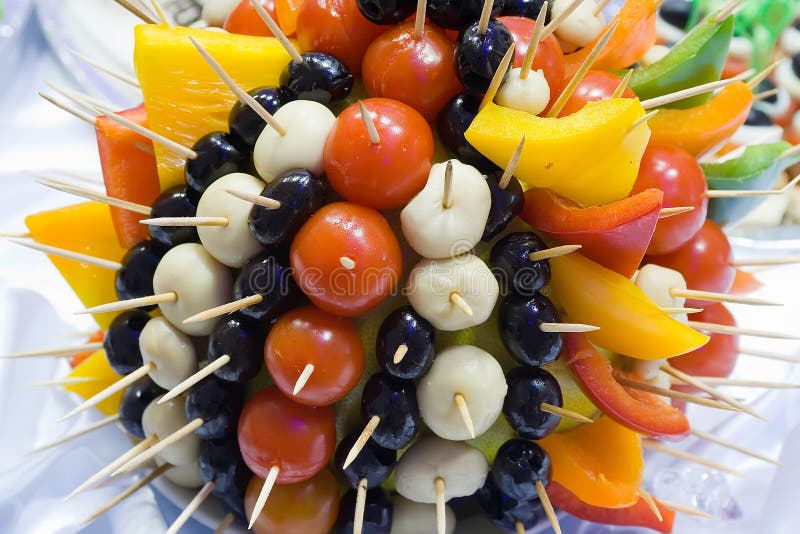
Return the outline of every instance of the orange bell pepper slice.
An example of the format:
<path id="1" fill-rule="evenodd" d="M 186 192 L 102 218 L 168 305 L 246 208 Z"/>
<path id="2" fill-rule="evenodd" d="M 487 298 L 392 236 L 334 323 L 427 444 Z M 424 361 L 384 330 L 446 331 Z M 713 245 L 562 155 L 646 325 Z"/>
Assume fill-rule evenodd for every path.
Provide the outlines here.
<path id="1" fill-rule="evenodd" d="M 277 23 L 287 36 L 292 37 L 296 34 L 298 15 L 300 8 L 305 0 L 275 0 L 275 8 Z"/>
<path id="2" fill-rule="evenodd" d="M 663 201 L 663 192 L 658 189 L 648 189 L 629 197 L 606 205 L 582 208 L 576 204 L 545 189 L 533 188 L 525 192 L 525 208 L 520 217 L 536 229 L 548 234 L 562 243 L 582 246 L 581 253 L 586 257 L 626 277 L 630 278 L 638 268 L 645 254 L 657 224 Z"/>
<path id="3" fill-rule="evenodd" d="M 753 101 L 753 95 L 745 82 L 737 82 L 724 88 L 709 101 L 703 105 L 687 109 L 663 109 L 648 121 L 651 132 L 650 144 L 669 144 L 678 146 L 697 156 L 731 136 L 745 123 Z"/>
<path id="4" fill-rule="evenodd" d="M 635 505 L 639 498 L 638 490 L 641 485 L 644 466 L 640 435 L 620 425 L 607 416 L 603 416 L 591 424 L 584 424 L 568 432 L 551 434 L 538 442 L 548 454 L 552 464 L 551 479 L 568 490 L 584 503 L 604 508 L 623 508 Z"/>
<path id="5" fill-rule="evenodd" d="M 733 294 L 744 295 L 754 292 L 765 285 L 750 272 L 737 269 L 732 287 L 729 291 Z"/>
<path id="6" fill-rule="evenodd" d="M 75 368 L 92 355 L 95 351 L 83 351 L 85 352 L 80 352 L 73 355 L 70 360 L 70 364 L 71 368 Z M 87 344 L 90 343 L 102 342 L 104 339 L 104 333 L 102 330 L 98 330 L 90 336 L 86 341 Z"/>
<path id="7" fill-rule="evenodd" d="M 119 244 L 108 206 L 97 202 L 89 202 L 29 215 L 24 221 L 35 242 L 89 255 L 95 257 L 120 262 L 126 252 Z M 68 259 L 52 256 L 48 256 L 54 265 L 86 307 L 91 307 L 117 300 L 114 271 Z M 95 319 L 102 330 L 106 330 L 117 313 L 94 314 Z"/>
<path id="8" fill-rule="evenodd" d="M 638 61 L 656 42 L 656 8 L 660 2 L 656 0 L 627 0 L 611 23 L 618 23 L 618 27 L 592 67 L 601 70 L 619 70 L 627 68 Z M 588 56 L 599 38 L 593 42 L 576 52 L 565 56 L 565 71 L 566 79 L 571 78 Z"/>

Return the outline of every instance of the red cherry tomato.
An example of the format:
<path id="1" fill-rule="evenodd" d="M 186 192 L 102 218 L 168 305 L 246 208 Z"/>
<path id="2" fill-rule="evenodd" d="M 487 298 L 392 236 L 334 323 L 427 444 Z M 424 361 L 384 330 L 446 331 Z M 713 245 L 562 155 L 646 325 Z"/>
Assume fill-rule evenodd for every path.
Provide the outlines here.
<path id="1" fill-rule="evenodd" d="M 223 26 L 225 30 L 231 33 L 249 35 L 273 37 L 272 33 L 267 27 L 256 11 L 249 0 L 242 0 L 227 17 Z M 275 0 L 259 0 L 262 5 L 273 18 L 273 20 L 276 16 L 275 5 Z"/>
<path id="2" fill-rule="evenodd" d="M 648 256 L 645 261 L 676 270 L 683 275 L 689 288 L 695 290 L 726 293 L 732 288 L 736 270 L 731 264 L 733 257 L 731 248 L 727 238 L 720 228 L 710 220 L 706 220 L 700 230 L 686 243 L 682 247 L 667 255 Z M 686 304 L 690 307 L 703 307 L 708 303 L 689 299 Z"/>
<path id="3" fill-rule="evenodd" d="M 424 187 L 430 171 L 434 149 L 433 135 L 426 120 L 411 107 L 396 100 L 373 98 L 362 102 L 375 124 L 380 141 L 377 145 L 371 142 L 358 105 L 354 103 L 340 114 L 326 144 L 324 158 L 326 176 L 334 190 L 348 200 L 380 210 L 393 209 L 403 206 Z"/>
<path id="4" fill-rule="evenodd" d="M 621 79 L 613 74 L 604 71 L 590 70 L 567 101 L 559 116 L 561 117 L 573 114 L 581 109 L 589 102 L 604 100 L 611 98 L 620 83 Z M 634 98 L 635 94 L 628 86 L 621 95 L 626 98 Z"/>
<path id="5" fill-rule="evenodd" d="M 440 29 L 430 24 L 426 24 L 422 38 L 417 39 L 414 33 L 414 22 L 407 22 L 391 28 L 374 40 L 367 50 L 363 62 L 362 74 L 365 87 L 370 95 L 395 99 L 410 105 L 429 121 L 435 120 L 441 110 L 452 98 L 464 89 L 456 75 L 454 57 L 455 46 Z"/>
<path id="6" fill-rule="evenodd" d="M 378 211 L 348 202 L 338 202 L 327 205 L 318 211 L 304 224 L 293 241 L 290 252 L 290 261 L 297 283 L 314 304 L 332 314 L 349 317 L 363 314 L 376 306 L 394 291 L 402 271 L 402 258 L 400 246 L 390 226 Z"/>
<path id="7" fill-rule="evenodd" d="M 633 188 L 632 195 L 652 187 L 664 191 L 663 208 L 689 206 L 696 208 L 689 212 L 659 220 L 647 252 L 654 255 L 666 254 L 675 251 L 690 240 L 702 226 L 706 218 L 708 202 L 706 195 L 707 184 L 703 170 L 692 155 L 679 147 L 668 145 L 649 145 L 643 155 L 638 176 Z"/>
<path id="8" fill-rule="evenodd" d="M 334 316 L 311 306 L 290 311 L 283 315 L 271 329 L 265 344 L 265 362 L 276 385 L 285 395 L 302 404 L 317 406 L 330 405 L 344 397 L 358 383 L 365 368 L 364 348 L 356 328 L 349 319 Z M 309 380 L 297 395 L 292 394 L 296 383 L 308 363 L 315 367 Z"/>
<path id="9" fill-rule="evenodd" d="M 92 355 L 95 351 L 84 351 L 75 354 L 71 357 L 70 362 L 71 368 L 75 368 Z M 86 343 L 91 343 L 102 342 L 104 338 L 104 333 L 102 330 L 98 330 L 86 340 Z"/>
<path id="10" fill-rule="evenodd" d="M 542 70 L 551 90 L 551 95 L 559 95 L 566 84 L 564 54 L 556 37 L 552 34 L 539 43 L 532 65 L 533 70 Z M 513 63 L 513 67 L 521 67 L 528 49 L 535 25 L 535 20 L 526 17 L 504 16 L 497 19 L 509 29 L 515 41 L 515 55 Z"/>
<path id="11" fill-rule="evenodd" d="M 363 16 L 354 0 L 305 0 L 299 8 L 296 22 L 298 43 L 302 50 L 325 52 L 338 58 L 344 62 L 353 74 L 360 74 L 364 54 L 371 42 L 387 28 L 374 24 Z"/>
<path id="12" fill-rule="evenodd" d="M 308 480 L 292 484 L 275 485 L 269 496 L 268 504 L 257 518 L 253 527 L 255 534 L 325 534 L 329 532 L 337 518 L 339 506 L 339 497 L 338 486 L 335 478 L 328 469 L 324 469 Z M 246 515 L 250 517 L 264 483 L 263 479 L 253 476 L 247 486 L 244 503 Z"/>
<path id="13" fill-rule="evenodd" d="M 735 366 L 739 352 L 739 336 L 711 333 L 709 342 L 704 346 L 687 354 L 672 358 L 669 361 L 672 366 L 693 376 L 728 377 L 732 372 Z M 712 323 L 732 326 L 736 326 L 736 322 L 733 316 L 722 303 L 705 303 L 703 312 L 691 315 L 693 321 Z"/>
<path id="14" fill-rule="evenodd" d="M 280 468 L 276 483 L 283 484 L 306 481 L 323 469 L 332 456 L 336 442 L 335 416 L 332 407 L 309 407 L 294 402 L 286 397 L 274 386 L 261 391 L 249 399 L 242 410 L 238 425 L 238 439 L 242 456 L 249 469 L 257 476 L 264 479 L 273 467 Z"/>

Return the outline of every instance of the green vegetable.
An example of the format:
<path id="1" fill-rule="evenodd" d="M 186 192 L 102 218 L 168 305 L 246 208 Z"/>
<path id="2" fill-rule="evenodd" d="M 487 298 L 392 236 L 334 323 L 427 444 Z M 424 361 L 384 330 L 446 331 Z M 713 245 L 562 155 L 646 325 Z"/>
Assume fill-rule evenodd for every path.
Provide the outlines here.
<path id="1" fill-rule="evenodd" d="M 644 100 L 664 95 L 703 84 L 719 80 L 725 63 L 734 27 L 734 17 L 730 16 L 719 24 L 710 20 L 702 22 L 685 35 L 683 39 L 674 46 L 666 56 L 647 67 L 635 70 L 630 82 L 630 86 L 639 98 Z M 711 94 L 707 93 L 670 104 L 666 107 L 685 109 L 702 105 L 711 98 Z"/>
<path id="2" fill-rule="evenodd" d="M 792 146 L 788 142 L 782 141 L 775 143 L 749 146 L 740 157 L 717 163 L 705 163 L 701 165 L 706 175 L 709 190 L 770 190 L 774 188 L 782 172 L 787 168 L 797 162 L 798 158 L 781 159 L 780 155 Z M 709 200 L 708 217 L 721 226 L 728 226 L 738 223 L 765 200 L 764 196 L 753 197 L 715 198 Z"/>

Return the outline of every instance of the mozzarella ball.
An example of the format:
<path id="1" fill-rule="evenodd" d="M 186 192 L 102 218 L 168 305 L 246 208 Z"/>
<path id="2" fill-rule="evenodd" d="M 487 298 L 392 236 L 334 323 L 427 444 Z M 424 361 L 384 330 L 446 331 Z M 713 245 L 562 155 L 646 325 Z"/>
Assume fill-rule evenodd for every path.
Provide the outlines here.
<path id="1" fill-rule="evenodd" d="M 749 39 L 741 37 L 733 37 L 730 44 L 728 53 L 729 57 L 743 60 L 749 63 L 753 54 L 753 45 Z"/>
<path id="2" fill-rule="evenodd" d="M 642 66 L 647 66 L 651 65 L 655 63 L 664 57 L 670 52 L 670 48 L 662 45 L 653 45 L 645 54 L 639 61 Z"/>
<path id="3" fill-rule="evenodd" d="M 800 100 L 800 79 L 794 71 L 791 58 L 786 58 L 780 62 L 775 71 L 775 77 L 776 85 L 787 90 L 794 100 Z"/>
<path id="4" fill-rule="evenodd" d="M 162 404 L 158 404 L 159 397 L 151 402 L 145 409 L 142 416 L 142 424 L 146 438 L 156 435 L 160 439 L 164 439 L 187 424 L 185 413 L 185 396 L 180 396 Z M 200 440 L 195 433 L 192 433 L 161 451 L 156 457 L 175 466 L 181 466 L 196 462 L 199 455 Z"/>
<path id="5" fill-rule="evenodd" d="M 730 139 L 730 142 L 739 146 L 746 146 L 758 144 L 767 144 L 776 143 L 782 140 L 784 132 L 783 128 L 777 125 L 765 126 L 742 125 L 734 134 Z M 724 158 L 720 158 L 720 161 L 724 161 Z"/>
<path id="6" fill-rule="evenodd" d="M 435 504 L 418 503 L 407 499 L 400 495 L 394 495 L 392 499 L 392 521 L 390 534 L 416 534 L 434 531 L 437 519 Z M 445 506 L 446 522 L 445 534 L 453 534 L 456 527 L 456 515 L 449 506 Z"/>
<path id="7" fill-rule="evenodd" d="M 431 504 L 436 502 L 435 479 L 442 478 L 445 483 L 444 500 L 472 495 L 484 484 L 489 468 L 488 462 L 481 452 L 463 442 L 451 441 L 432 436 L 428 436 L 419 440 L 402 455 L 396 467 L 395 476 L 396 489 L 399 494 L 412 501 Z"/>
<path id="8" fill-rule="evenodd" d="M 520 78 L 521 68 L 516 68 L 511 70 L 506 82 L 501 86 L 496 98 L 498 105 L 527 112 L 533 115 L 538 115 L 546 108 L 550 100 L 550 88 L 542 70 L 530 71 L 526 79 Z"/>
<path id="9" fill-rule="evenodd" d="M 318 176 L 324 174 L 323 153 L 327 138 L 337 119 L 327 107 L 317 102 L 305 100 L 296 100 L 283 105 L 274 115 L 277 122 L 286 130 L 285 135 L 281 136 L 269 124 L 259 136 L 254 149 L 253 158 L 256 170 L 263 179 L 270 182 L 293 169 L 302 168 Z"/>
<path id="10" fill-rule="evenodd" d="M 164 473 L 164 478 L 178 486 L 189 489 L 195 489 L 201 487 L 204 483 L 200 476 L 198 465 L 196 459 L 195 462 L 180 466 L 175 466 L 171 468 Z M 166 463 L 163 459 L 156 457 L 155 464 L 160 466 Z"/>
<path id="11" fill-rule="evenodd" d="M 148 321 L 141 333 L 139 340 L 139 345 L 144 363 L 153 362 L 156 367 L 149 372 L 150 378 L 159 386 L 168 390 L 174 387 L 197 371 L 198 364 L 196 352 L 191 339 L 171 324 L 163 317 L 156 317 Z"/>
<path id="12" fill-rule="evenodd" d="M 444 188 L 447 163 L 433 164 L 426 185 L 406 206 L 401 213 L 401 223 L 403 232 L 410 246 L 423 257 L 437 259 L 452 257 L 469 251 L 479 242 L 484 232 L 491 206 L 491 195 L 489 187 L 481 173 L 476 168 L 452 159 L 452 189 L 451 204 L 445 209 Z"/>
<path id="13" fill-rule="evenodd" d="M 606 24 L 605 18 L 602 12 L 595 15 L 594 11 L 598 5 L 594 0 L 584 0 L 558 27 L 555 31 L 556 36 L 561 40 L 578 47 L 583 47 L 593 42 L 605 28 Z M 552 5 L 551 17 L 556 18 L 569 8 L 573 0 L 555 0 Z"/>
<path id="14" fill-rule="evenodd" d="M 191 336 L 205 336 L 210 334 L 218 319 L 211 319 L 195 323 L 183 324 L 184 319 L 211 308 L 217 307 L 230 301 L 233 281 L 230 270 L 211 256 L 202 245 L 195 243 L 186 243 L 174 247 L 165 254 L 157 266 L 153 279 L 154 290 L 156 294 L 173 292 L 177 294 L 177 300 L 173 302 L 164 302 L 158 305 L 165 318 L 180 330 Z"/>
<path id="15" fill-rule="evenodd" d="M 417 385 L 417 397 L 421 415 L 429 429 L 442 438 L 456 441 L 467 440 L 485 433 L 494 423 L 501 412 L 507 389 L 507 385 L 502 368 L 492 355 L 477 347 L 468 345 L 455 345 L 447 348 L 437 355 L 431 368 L 423 377 Z M 475 436 L 471 435 L 462 417 L 455 399 L 456 394 L 463 395 L 474 426 Z"/>
<path id="16" fill-rule="evenodd" d="M 793 56 L 800 53 L 800 30 L 793 25 L 791 25 L 782 32 L 779 43 L 780 48 L 787 56 Z"/>
<path id="17" fill-rule="evenodd" d="M 246 262 L 263 251 L 264 247 L 253 236 L 249 228 L 249 217 L 253 207 L 252 203 L 240 199 L 228 193 L 229 189 L 257 195 L 261 193 L 265 186 L 264 182 L 253 176 L 242 173 L 234 173 L 225 176 L 212 183 L 202 195 L 197 207 L 197 217 L 224 217 L 228 219 L 227 226 L 201 226 L 197 228 L 201 243 L 216 260 L 228 266 L 236 268 L 243 266 Z"/>
<path id="18" fill-rule="evenodd" d="M 206 22 L 208 26 L 217 27 L 222 27 L 228 16 L 240 2 L 240 0 L 205 0 L 203 4 L 201 15 L 201 19 Z"/>
<path id="19" fill-rule="evenodd" d="M 413 308 L 438 329 L 448 331 L 460 330 L 484 323 L 492 313 L 499 293 L 499 285 L 489 267 L 481 260 L 473 255 L 468 254 L 443 260 L 421 260 L 410 273 L 405 291 Z M 454 301 L 455 293 L 472 309 L 472 316 L 465 313 Z"/>
<path id="20" fill-rule="evenodd" d="M 793 106 L 792 97 L 786 89 L 782 87 L 777 87 L 778 91 L 773 101 L 772 99 L 763 100 L 755 103 L 754 107 L 766 113 L 773 121 L 783 123 L 788 115 L 791 111 Z"/>

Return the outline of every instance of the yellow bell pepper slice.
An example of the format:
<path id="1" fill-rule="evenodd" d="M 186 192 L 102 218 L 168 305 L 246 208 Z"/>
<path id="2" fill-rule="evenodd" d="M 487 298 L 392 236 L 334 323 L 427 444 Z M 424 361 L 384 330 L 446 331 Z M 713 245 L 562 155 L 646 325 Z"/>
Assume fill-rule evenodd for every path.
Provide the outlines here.
<path id="1" fill-rule="evenodd" d="M 611 351 L 630 357 L 646 360 L 655 360 L 669 358 L 690 352 L 704 345 L 709 341 L 709 337 L 696 331 L 677 321 L 651 301 L 633 282 L 615 272 L 605 268 L 577 253 L 550 259 L 552 274 L 549 297 L 560 309 L 564 310 L 569 322 L 583 323 L 598 326 L 599 330 L 585 334 L 592 343 Z"/>
<path id="2" fill-rule="evenodd" d="M 278 86 L 281 73 L 291 59 L 276 38 L 240 35 L 210 30 L 147 24 L 136 26 L 135 34 L 134 65 L 143 93 L 149 128 L 158 133 L 187 147 L 191 147 L 200 137 L 215 131 L 228 131 L 228 116 L 236 98 L 209 66 L 189 40 L 189 36 L 196 38 L 242 88 L 248 91 L 261 86 Z M 184 183 L 184 157 L 156 144 L 154 148 L 162 190 Z"/>
<path id="3" fill-rule="evenodd" d="M 97 202 L 87 202 L 58 209 L 32 214 L 24 220 L 35 242 L 89 255 L 95 257 L 119 262 L 126 252 L 119 243 L 108 206 Z M 114 271 L 68 259 L 52 256 L 48 256 L 54 265 L 86 307 L 90 307 L 117 300 Z M 95 321 L 105 331 L 117 313 L 94 314 Z"/>
<path id="4" fill-rule="evenodd" d="M 637 177 L 641 158 L 650 138 L 650 130 L 646 123 L 632 126 L 646 114 L 638 99 L 618 98 L 590 103 L 574 114 L 560 118 L 544 118 L 490 103 L 478 113 L 465 135 L 468 142 L 496 164 L 503 168 L 507 166 L 524 134 L 526 140 L 515 176 L 530 186 L 547 188 L 583 206 L 607 204 L 628 197 Z"/>
<path id="5" fill-rule="evenodd" d="M 86 399 L 91 397 L 122 378 L 110 367 L 104 351 L 100 350 L 95 352 L 74 369 L 67 377 L 72 378 L 89 378 L 93 381 L 64 386 L 65 390 L 75 393 Z M 106 415 L 115 415 L 118 411 L 123 393 L 122 390 L 97 405 L 97 409 Z"/>
<path id="6" fill-rule="evenodd" d="M 638 501 L 644 466 L 640 436 L 635 432 L 620 425 L 607 416 L 603 416 L 593 423 L 582 425 L 568 432 L 552 434 L 537 442 L 548 454 L 552 463 L 551 480 L 566 488 L 584 503 L 605 508 L 619 508 L 631 506 Z"/>

